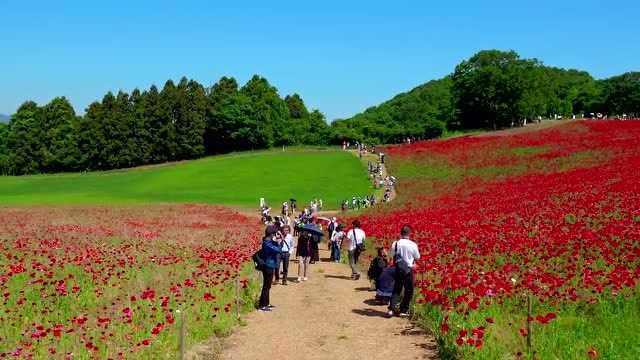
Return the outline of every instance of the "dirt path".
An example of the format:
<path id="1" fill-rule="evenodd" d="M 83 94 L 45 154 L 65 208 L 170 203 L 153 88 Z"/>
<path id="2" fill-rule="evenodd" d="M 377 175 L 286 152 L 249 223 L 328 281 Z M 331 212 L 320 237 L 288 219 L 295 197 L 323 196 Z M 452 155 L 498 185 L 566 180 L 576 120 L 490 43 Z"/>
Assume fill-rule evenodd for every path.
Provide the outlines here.
<path id="1" fill-rule="evenodd" d="M 351 280 L 349 265 L 322 261 L 311 266 L 311 274 L 308 281 L 297 283 L 292 275 L 297 272 L 297 264 L 292 260 L 290 268 L 290 281 L 288 286 L 277 285 L 272 288 L 271 299 L 276 308 L 271 313 L 253 312 L 244 317 L 248 326 L 238 328 L 224 342 L 222 359 L 230 360 L 279 359 L 283 360 L 340 359 L 386 359 L 436 359 L 436 342 L 420 329 L 413 326 L 406 319 L 386 317 L 386 306 L 376 305 L 371 301 L 375 293 L 370 291 L 368 281 L 363 277 L 357 281 Z M 321 250 L 321 259 L 330 256 L 327 250 Z"/>

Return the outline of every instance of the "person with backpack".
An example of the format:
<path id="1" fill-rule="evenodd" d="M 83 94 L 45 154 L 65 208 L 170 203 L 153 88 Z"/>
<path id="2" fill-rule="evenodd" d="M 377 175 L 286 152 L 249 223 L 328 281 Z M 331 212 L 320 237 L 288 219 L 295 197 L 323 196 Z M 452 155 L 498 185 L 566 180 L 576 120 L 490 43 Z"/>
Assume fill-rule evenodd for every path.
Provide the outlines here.
<path id="1" fill-rule="evenodd" d="M 277 265 L 278 257 L 282 251 L 282 246 L 281 241 L 275 237 L 277 230 L 276 226 L 270 224 L 265 230 L 265 237 L 263 238 L 261 251 L 259 256 L 260 260 L 259 266 L 263 276 L 263 284 L 259 301 L 258 310 L 265 312 L 271 311 L 273 307 L 270 303 L 270 291 L 273 280 L 275 270 Z"/>
<path id="2" fill-rule="evenodd" d="M 388 313 L 389 316 L 408 316 L 410 302 L 412 301 L 414 289 L 414 278 L 415 260 L 419 260 L 420 256 L 418 246 L 414 241 L 410 240 L 411 228 L 409 225 L 404 225 L 401 229 L 401 238 L 393 243 L 390 250 L 390 256 L 393 260 L 395 269 L 395 273 L 394 280 L 395 282 Z M 400 303 L 400 296 L 404 288 L 404 294 Z"/>
<path id="3" fill-rule="evenodd" d="M 349 264 L 352 270 L 352 274 L 351 278 L 354 280 L 358 280 L 360 277 L 357 267 L 359 256 L 365 249 L 364 242 L 366 238 L 366 234 L 360 227 L 361 225 L 359 220 L 354 220 L 352 223 L 353 228 L 347 233 L 347 238 L 349 242 L 348 252 Z"/>

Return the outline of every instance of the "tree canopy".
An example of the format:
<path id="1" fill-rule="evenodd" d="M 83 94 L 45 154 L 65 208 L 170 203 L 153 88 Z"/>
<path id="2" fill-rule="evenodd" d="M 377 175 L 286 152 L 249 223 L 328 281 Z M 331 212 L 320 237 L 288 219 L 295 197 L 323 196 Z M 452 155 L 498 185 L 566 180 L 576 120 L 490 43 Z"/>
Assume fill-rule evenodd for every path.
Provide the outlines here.
<path id="1" fill-rule="evenodd" d="M 240 88 L 234 78 L 224 77 L 208 89 L 195 81 L 182 78 L 177 84 L 169 79 L 160 90 L 154 86 L 142 91 L 135 89 L 129 94 L 120 90 L 117 94 L 109 92 L 102 99 L 89 105 L 84 116 L 77 116 L 69 101 L 65 97 L 55 98 L 43 107 L 29 100 L 19 107 L 8 124 L 0 124 L 0 172 L 4 174 L 28 174 L 91 170 L 104 170 L 195 158 L 207 155 L 249 149 L 258 149 L 282 145 L 305 144 L 325 144 L 330 140 L 329 127 L 322 113 L 317 110 L 309 112 L 299 94 L 294 94 L 281 98 L 277 89 L 264 78 L 256 75 Z"/>
<path id="2" fill-rule="evenodd" d="M 399 142 L 406 138 L 424 139 L 439 137 L 445 124 L 447 129 L 493 129 L 520 126 L 526 121 L 539 118 L 578 117 L 589 117 L 593 113 L 615 115 L 640 116 L 640 73 L 633 72 L 602 80 L 596 80 L 588 72 L 547 66 L 536 59 L 523 59 L 515 51 L 483 50 L 457 65 L 453 73 L 439 80 L 430 81 L 379 105 L 370 108 L 348 119 L 332 122 L 334 143 L 346 139 L 377 143 Z"/>
<path id="3" fill-rule="evenodd" d="M 317 110 L 308 110 L 300 94 L 295 93 L 281 97 L 277 88 L 257 74 L 241 87 L 233 77 L 223 77 L 211 87 L 205 87 L 197 82 L 183 77 L 177 84 L 169 79 L 160 90 L 154 85 L 148 89 L 105 94 L 102 99 L 89 105 L 83 116 L 78 116 L 66 97 L 57 97 L 41 107 L 33 101 L 24 102 L 12 116 L 8 124 L 0 123 L 0 174 L 27 174 L 110 169 L 196 158 L 208 155 L 240 150 L 268 148 L 273 146 L 338 144 L 345 140 L 377 144 L 402 142 L 406 139 L 427 139 L 439 137 L 447 129 L 494 129 L 518 126 L 531 119 L 582 116 L 597 114 L 640 116 L 640 72 L 631 72 L 597 81 L 588 72 L 547 66 L 537 59 L 523 59 L 515 51 L 483 50 L 458 64 L 450 75 L 426 83 L 345 120 L 337 120 L 328 125 L 323 114 Z"/>

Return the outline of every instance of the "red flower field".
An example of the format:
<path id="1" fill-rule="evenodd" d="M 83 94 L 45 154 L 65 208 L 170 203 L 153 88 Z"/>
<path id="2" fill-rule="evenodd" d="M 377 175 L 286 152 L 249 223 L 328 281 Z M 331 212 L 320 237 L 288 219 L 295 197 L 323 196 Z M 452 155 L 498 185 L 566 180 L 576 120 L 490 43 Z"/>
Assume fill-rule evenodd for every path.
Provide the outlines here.
<path id="1" fill-rule="evenodd" d="M 385 245 L 397 237 L 401 224 L 408 223 L 413 226 L 422 255 L 417 272 L 419 294 L 417 313 L 436 332 L 443 349 L 476 357 L 496 358 L 510 353 L 516 358 L 528 352 L 542 358 L 585 358 L 595 353 L 604 358 L 636 358 L 640 353 L 639 331 L 640 305 L 638 286 L 640 273 L 640 121 L 578 121 L 538 131 L 485 136 L 465 137 L 387 148 L 391 160 L 390 171 L 401 179 L 398 190 L 399 200 L 390 211 L 372 213 L 362 219 L 365 229 Z"/>
<path id="2" fill-rule="evenodd" d="M 259 242 L 259 228 L 246 217 L 221 207 L 190 205 L 116 208 L 104 207 L 0 208 L 0 358 L 22 357 L 27 358 L 173 358 L 177 356 L 179 309 L 187 317 L 188 341 L 198 341 L 228 329 L 233 322 L 235 279 L 239 275 L 242 288 L 247 286 L 246 272 L 242 268 Z"/>

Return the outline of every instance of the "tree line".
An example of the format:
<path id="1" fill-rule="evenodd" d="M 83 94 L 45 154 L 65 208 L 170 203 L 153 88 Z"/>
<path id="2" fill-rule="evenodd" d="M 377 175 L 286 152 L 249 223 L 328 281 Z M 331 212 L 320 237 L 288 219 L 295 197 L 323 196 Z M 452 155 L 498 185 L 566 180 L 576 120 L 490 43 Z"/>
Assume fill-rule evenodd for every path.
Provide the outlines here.
<path id="1" fill-rule="evenodd" d="M 89 105 L 84 116 L 78 116 L 66 98 L 59 97 L 42 106 L 28 100 L 18 108 L 8 124 L 0 124 L 0 173 L 13 175 L 112 169 L 196 158 L 208 155 L 240 150 L 259 149 L 282 145 L 317 144 L 328 144 L 330 128 L 323 115 L 317 110 L 309 111 L 301 97 L 297 93 L 280 98 L 277 89 L 264 78 L 256 75 L 241 88 L 234 78 L 224 77 L 208 89 L 195 81 L 183 78 L 176 84 L 169 79 L 161 90 L 153 86 L 143 91 L 136 89 L 129 94 L 121 91 L 116 94 L 109 92 L 102 99 Z"/>
<path id="2" fill-rule="evenodd" d="M 528 121 L 544 118 L 589 117 L 597 115 L 640 117 L 640 72 L 632 72 L 597 81 L 588 72 L 547 66 L 536 59 L 523 59 L 514 51 L 484 50 L 461 62 L 449 76 L 428 82 L 348 119 L 334 121 L 329 126 L 320 110 L 309 111 L 298 93 L 281 97 L 277 89 L 264 78 L 256 75 L 241 87 L 234 78 L 224 77 L 209 88 L 193 80 L 183 78 L 176 84 L 169 79 L 161 90 L 154 86 L 142 91 L 107 93 L 102 99 L 89 105 L 84 115 L 78 116 L 66 98 L 59 97 L 42 106 L 30 101 L 20 105 L 8 124 L 0 123 L 0 173 L 12 175 L 112 169 L 196 158 L 213 154 L 286 145 L 323 145 L 354 141 L 376 144 L 401 142 L 407 139 L 427 139 L 439 137 L 446 129 L 494 129 L 520 126 Z"/>
<path id="3" fill-rule="evenodd" d="M 370 108 L 351 118 L 331 123 L 334 130 L 346 137 L 373 143 L 390 143 L 401 142 L 407 138 L 426 139 L 438 137 L 447 129 L 495 129 L 521 126 L 526 122 L 546 118 L 594 117 L 598 115 L 640 117 L 640 72 L 631 72 L 601 80 L 594 79 L 588 72 L 547 66 L 536 59 L 523 59 L 515 51 L 484 50 L 457 65 L 453 73 L 441 79 L 428 82 L 379 105 Z"/>

